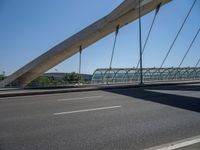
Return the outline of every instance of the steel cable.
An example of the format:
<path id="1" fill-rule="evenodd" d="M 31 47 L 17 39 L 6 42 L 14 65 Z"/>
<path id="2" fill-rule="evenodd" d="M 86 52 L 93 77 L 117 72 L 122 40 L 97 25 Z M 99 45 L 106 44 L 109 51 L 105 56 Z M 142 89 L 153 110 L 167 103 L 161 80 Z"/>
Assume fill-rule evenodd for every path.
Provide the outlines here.
<path id="1" fill-rule="evenodd" d="M 80 46 L 79 49 L 79 83 L 81 83 L 81 60 L 82 50 L 82 46 Z"/>
<path id="2" fill-rule="evenodd" d="M 158 13 L 160 9 L 161 3 L 157 6 L 154 17 L 153 18 L 151 25 L 146 38 L 145 41 L 142 51 L 142 56 L 143 54 L 145 49 L 150 36 L 154 23 Z M 136 67 L 137 68 L 138 68 L 140 63 L 140 61 L 139 59 Z"/>
<path id="3" fill-rule="evenodd" d="M 199 28 L 191 43 L 186 52 L 179 65 L 180 68 L 185 59 L 192 46 L 194 43 L 194 42 L 196 39 L 200 31 L 200 28 Z"/>
<path id="4" fill-rule="evenodd" d="M 196 68 L 198 66 L 200 62 L 200 57 L 195 66 Z"/>
<path id="5" fill-rule="evenodd" d="M 166 55 L 165 56 L 165 57 L 162 62 L 160 68 L 162 68 L 164 64 L 172 49 L 177 39 L 185 24 L 185 23 L 187 20 L 191 12 L 194 7 L 195 4 L 197 0 L 194 0 L 194 1 L 190 9 L 189 10 L 189 11 L 186 16 L 180 28 L 175 37 L 175 38 L 172 43 Z"/>
<path id="6" fill-rule="evenodd" d="M 119 29 L 119 25 L 116 27 L 115 36 L 112 52 L 111 54 L 111 58 L 109 67 L 111 70 L 113 58 L 116 45 L 117 37 Z"/>
<path id="7" fill-rule="evenodd" d="M 121 26 L 117 25 L 115 32 L 115 36 L 113 45 L 113 49 L 112 50 L 110 63 L 109 68 L 108 74 L 107 83 L 108 84 L 109 77 L 112 66 L 112 63 L 115 50 L 117 38 L 118 37 L 119 27 Z"/>

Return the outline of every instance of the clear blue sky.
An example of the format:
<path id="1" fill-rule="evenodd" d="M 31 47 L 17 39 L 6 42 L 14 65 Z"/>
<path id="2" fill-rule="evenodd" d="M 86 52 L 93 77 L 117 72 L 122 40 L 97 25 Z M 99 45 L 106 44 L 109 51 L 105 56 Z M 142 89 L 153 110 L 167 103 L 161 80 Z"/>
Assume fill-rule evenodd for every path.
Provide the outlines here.
<path id="1" fill-rule="evenodd" d="M 0 72 L 5 71 L 7 75 L 12 73 L 33 59 L 45 52 L 49 49 L 95 21 L 106 15 L 122 2 L 122 0 L 0 0 L 0 50 L 1 54 L 0 61 Z M 153 29 L 143 57 L 144 67 L 159 67 L 173 39 L 189 9 L 192 4 L 193 0 L 173 0 L 172 2 L 162 7 L 159 13 Z M 138 30 L 138 22 L 136 21 L 120 29 L 113 63 L 113 67 L 132 67 L 136 65 L 139 57 Z M 114 34 L 110 34 L 110 35 L 87 48 L 83 51 L 82 66 L 82 73 L 92 73 L 97 68 L 104 68 L 109 66 L 110 56 L 114 38 Z M 180 62 L 195 33 L 200 26 L 200 0 L 197 0 L 197 2 L 172 51 L 164 66 L 177 66 Z M 69 59 L 48 71 L 54 73 L 56 68 L 59 72 L 67 72 L 78 71 L 78 53 Z M 184 66 L 194 66 L 200 56 L 200 34 L 194 44 L 183 65 Z M 150 27 L 154 12 L 147 15 L 142 18 L 142 28 L 143 42 Z"/>

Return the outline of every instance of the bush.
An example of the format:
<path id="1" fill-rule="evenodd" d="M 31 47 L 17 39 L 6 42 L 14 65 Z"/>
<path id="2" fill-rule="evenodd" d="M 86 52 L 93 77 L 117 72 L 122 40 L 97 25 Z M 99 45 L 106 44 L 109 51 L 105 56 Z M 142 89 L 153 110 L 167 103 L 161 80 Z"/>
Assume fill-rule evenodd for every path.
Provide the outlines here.
<path id="1" fill-rule="evenodd" d="M 78 74 L 74 72 L 70 73 L 66 73 L 64 79 L 64 81 L 71 84 L 72 83 L 78 83 L 80 79 L 80 78 L 79 74 Z"/>
<path id="2" fill-rule="evenodd" d="M 0 75 L 0 81 L 5 79 L 5 76 L 4 75 Z"/>
<path id="3" fill-rule="evenodd" d="M 48 87 L 62 85 L 68 84 L 72 84 L 79 83 L 80 79 L 80 77 L 78 73 L 73 72 L 71 73 L 66 73 L 63 79 L 56 79 L 52 76 L 41 76 L 34 80 L 30 83 L 27 85 L 30 87 Z M 82 81 L 83 83 L 83 80 Z"/>
<path id="4" fill-rule="evenodd" d="M 30 83 L 29 84 L 28 86 L 39 86 L 43 87 L 48 86 L 54 86 L 59 85 L 65 83 L 61 80 L 57 80 L 52 76 L 53 77 L 42 76 L 38 77 L 38 78 L 34 80 Z"/>

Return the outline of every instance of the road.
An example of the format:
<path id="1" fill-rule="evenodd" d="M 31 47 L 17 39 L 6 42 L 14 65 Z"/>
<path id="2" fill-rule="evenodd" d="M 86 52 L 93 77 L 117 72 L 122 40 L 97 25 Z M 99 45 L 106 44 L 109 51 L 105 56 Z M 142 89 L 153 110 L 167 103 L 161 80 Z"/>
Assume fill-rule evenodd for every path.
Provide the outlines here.
<path id="1" fill-rule="evenodd" d="M 200 135 L 200 84 L 186 84 L 188 85 L 136 88 L 118 89 L 99 91 L 78 92 L 68 93 L 41 95 L 18 97 L 0 98 L 0 150 L 89 150 L 137 150 L 144 149 L 183 139 Z"/>

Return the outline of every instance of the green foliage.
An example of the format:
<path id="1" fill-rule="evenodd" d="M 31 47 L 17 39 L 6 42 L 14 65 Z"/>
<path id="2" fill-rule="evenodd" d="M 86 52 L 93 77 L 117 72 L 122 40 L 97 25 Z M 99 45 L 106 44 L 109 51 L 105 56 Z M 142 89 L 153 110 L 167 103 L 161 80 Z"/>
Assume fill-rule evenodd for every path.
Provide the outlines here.
<path id="1" fill-rule="evenodd" d="M 65 80 L 66 82 L 71 84 L 72 83 L 78 83 L 80 79 L 80 78 L 79 74 L 78 74 L 74 72 L 70 73 L 66 73 L 64 78 L 64 82 Z"/>
<path id="2" fill-rule="evenodd" d="M 74 84 L 79 83 L 80 79 L 80 77 L 78 73 L 73 72 L 71 73 L 66 73 L 63 79 L 57 79 L 52 76 L 41 76 L 34 80 L 30 83 L 29 84 L 28 86 L 31 87 L 50 87 L 62 85 L 62 86 L 68 84 Z M 81 83 L 84 83 L 84 81 L 82 78 Z"/>
<path id="3" fill-rule="evenodd" d="M 30 84 L 29 82 L 29 86 L 43 86 L 41 87 L 48 86 L 54 86 L 64 84 L 63 80 L 56 80 L 52 75 L 51 77 L 45 76 L 41 76 L 31 82 Z"/>
<path id="4" fill-rule="evenodd" d="M 30 83 L 29 84 L 28 86 L 31 87 L 48 87 L 59 86 L 57 85 L 62 86 L 68 84 L 74 84 L 79 83 L 80 79 L 80 78 L 79 74 L 78 74 L 74 72 L 70 73 L 66 73 L 63 79 L 56 79 L 52 76 L 48 77 L 50 76 L 41 76 L 34 80 Z M 82 82 L 83 84 L 83 79 Z"/>
<path id="5" fill-rule="evenodd" d="M 0 81 L 5 79 L 5 76 L 4 75 L 0 75 Z"/>

